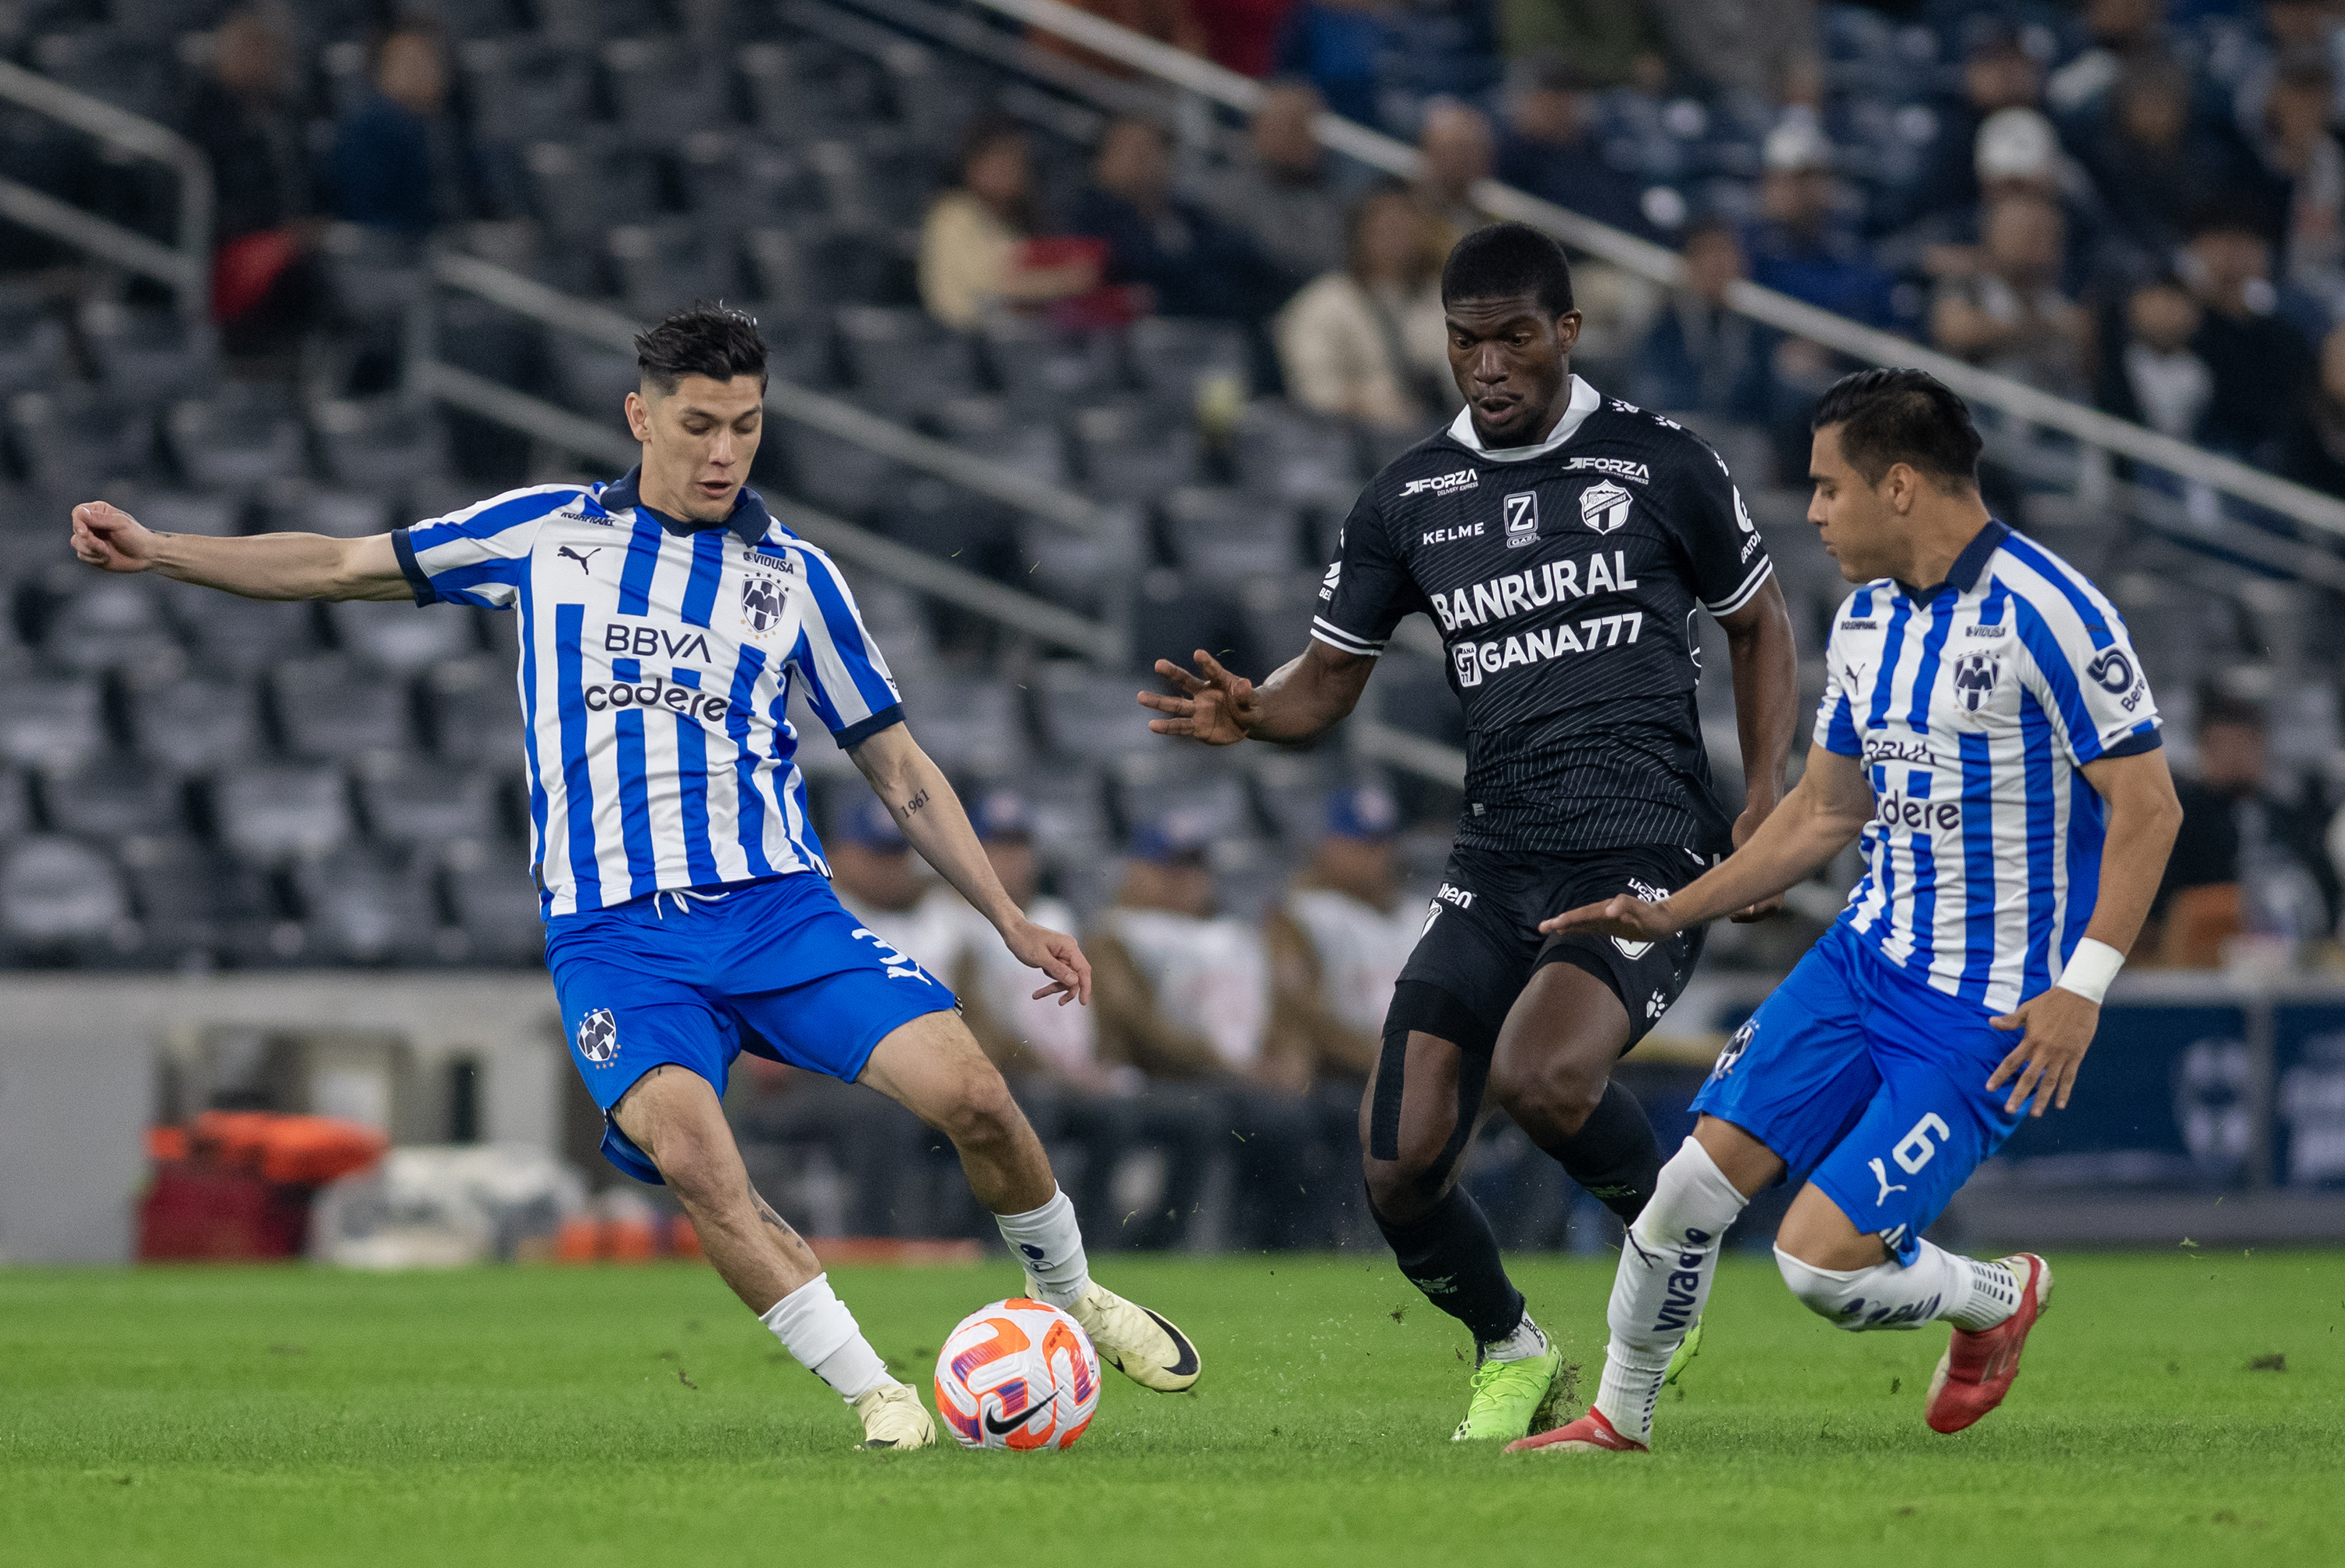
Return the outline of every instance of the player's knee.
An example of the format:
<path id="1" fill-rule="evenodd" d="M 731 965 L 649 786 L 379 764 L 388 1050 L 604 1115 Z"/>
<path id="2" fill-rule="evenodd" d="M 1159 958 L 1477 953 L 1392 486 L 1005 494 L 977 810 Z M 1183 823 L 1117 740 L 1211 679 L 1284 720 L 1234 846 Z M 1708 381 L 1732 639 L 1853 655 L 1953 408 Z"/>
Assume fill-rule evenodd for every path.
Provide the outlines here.
<path id="1" fill-rule="evenodd" d="M 1494 1099 L 1519 1124 L 1572 1134 L 1584 1125 L 1603 1100 L 1609 1080 L 1609 1061 L 1586 1064 L 1548 1056 L 1528 1062 L 1510 1058 L 1494 1063 L 1489 1086 Z"/>
<path id="2" fill-rule="evenodd" d="M 1791 1293 L 1812 1311 L 1842 1329 L 1855 1331 L 1867 1327 L 1866 1300 L 1873 1292 L 1873 1269 L 1841 1270 L 1821 1268 L 1795 1257 L 1779 1245 L 1773 1250 L 1781 1275 Z"/>
<path id="3" fill-rule="evenodd" d="M 1405 1138 L 1399 1145 L 1399 1158 L 1384 1160 L 1364 1151 L 1363 1172 L 1370 1200 L 1376 1213 L 1391 1221 L 1405 1222 L 1420 1217 L 1442 1197 L 1456 1161 L 1445 1157 L 1446 1147 L 1428 1144 L 1418 1145 Z"/>
<path id="4" fill-rule="evenodd" d="M 1013 1137 L 1023 1118 L 1000 1074 L 981 1058 L 959 1075 L 947 1100 L 935 1110 L 935 1125 L 958 1146 L 980 1146 L 1002 1142 Z"/>

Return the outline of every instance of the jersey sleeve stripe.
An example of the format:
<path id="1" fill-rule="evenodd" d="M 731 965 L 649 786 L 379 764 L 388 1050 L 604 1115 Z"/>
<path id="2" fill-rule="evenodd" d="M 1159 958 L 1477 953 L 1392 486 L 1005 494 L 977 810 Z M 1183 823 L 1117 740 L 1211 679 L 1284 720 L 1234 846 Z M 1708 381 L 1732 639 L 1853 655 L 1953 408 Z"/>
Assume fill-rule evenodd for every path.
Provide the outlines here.
<path id="1" fill-rule="evenodd" d="M 409 585 L 417 606 L 427 606 L 436 602 L 438 596 L 431 580 L 419 565 L 408 528 L 401 527 L 392 530 L 391 538 L 394 553 L 402 575 Z"/>
<path id="2" fill-rule="evenodd" d="M 894 704 L 873 713 L 868 717 L 836 732 L 834 738 L 842 750 L 849 749 L 884 730 L 904 721 L 905 717 L 900 704 Z"/>
<path id="3" fill-rule="evenodd" d="M 2081 691 L 2067 650 L 2037 606 L 2024 597 L 2015 597 L 2015 621 L 2023 644 L 2040 674 L 2050 698 L 2048 711 L 2068 750 L 2080 765 L 2096 759 L 2100 752 L 2100 739 Z"/>
<path id="4" fill-rule="evenodd" d="M 1323 617 L 1315 616 L 1312 626 L 1312 636 L 1341 651 L 1368 657 L 1379 657 L 1385 645 L 1383 641 L 1363 638 L 1335 626 Z"/>
<path id="5" fill-rule="evenodd" d="M 2134 756 L 2162 748 L 2162 737 L 2155 720 L 2144 719 L 2125 738 L 2104 747 L 2099 755 L 2103 759 Z"/>
<path id="6" fill-rule="evenodd" d="M 1745 605 L 1774 571 L 1771 556 L 1762 554 L 1760 560 L 1735 591 L 1723 600 L 1705 605 L 1714 617 L 1732 614 Z"/>

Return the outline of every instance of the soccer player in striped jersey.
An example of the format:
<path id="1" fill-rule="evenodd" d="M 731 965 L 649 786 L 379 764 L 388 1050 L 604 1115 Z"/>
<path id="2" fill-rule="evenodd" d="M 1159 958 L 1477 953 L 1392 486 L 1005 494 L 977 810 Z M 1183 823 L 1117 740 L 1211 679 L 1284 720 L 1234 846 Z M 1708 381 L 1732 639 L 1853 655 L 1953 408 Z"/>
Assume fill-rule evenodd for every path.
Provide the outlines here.
<path id="1" fill-rule="evenodd" d="M 256 598 L 401 600 L 518 611 L 534 873 L 547 925 L 547 956 L 576 1065 L 606 1117 L 604 1153 L 630 1176 L 675 1187 L 720 1275 L 795 1356 L 855 1407 L 871 1447 L 926 1447 L 934 1429 L 914 1390 L 891 1379 L 805 1243 L 751 1187 L 719 1103 L 733 1061 L 744 1048 L 892 1096 L 953 1139 L 971 1185 L 1028 1272 L 1028 1294 L 1072 1312 L 1107 1360 L 1148 1388 L 1173 1392 L 1195 1382 L 1199 1358 L 1177 1328 L 1091 1282 L 1075 1216 L 1026 1119 L 957 1013 L 950 991 L 844 911 L 830 888 L 786 713 L 799 689 L 919 850 L 991 922 L 1012 955 L 1048 978 L 1035 997 L 1089 1003 L 1090 968 L 1074 938 L 1031 924 L 1005 893 L 947 779 L 911 738 L 889 671 L 829 556 L 777 524 L 746 481 L 761 436 L 766 352 L 753 320 L 736 311 L 698 307 L 673 314 L 636 340 L 642 380 L 624 408 L 644 460 L 616 483 L 536 485 L 391 534 L 349 541 L 296 533 L 230 539 L 156 534 L 103 502 L 75 508 L 71 542 L 84 563 L 113 572 L 150 571 Z"/>
<path id="2" fill-rule="evenodd" d="M 1870 863 L 1836 924 L 1727 1044 L 1694 1106 L 1700 1117 L 1627 1239 L 1610 1302 L 1609 1358 L 1594 1408 L 1573 1422 L 1511 1445 L 1509 1451 L 1645 1451 L 1666 1363 L 1709 1295 L 1721 1238 L 1752 1193 L 1786 1177 L 1802 1184 L 1778 1233 L 1774 1252 L 1785 1283 L 1811 1309 L 1846 1330 L 1954 1326 L 1926 1399 L 1926 1423 L 1942 1433 L 1964 1430 L 2002 1402 L 2053 1281 L 2043 1258 L 2025 1252 L 1991 1263 L 1948 1253 L 1922 1236 L 1957 1189 L 2027 1115 L 2066 1105 L 2098 1022 L 2100 999 L 2147 914 L 2180 820 L 2152 698 L 2121 616 L 2075 568 L 1988 515 L 1976 486 L 1980 439 L 1961 400 L 1923 372 L 1877 369 L 1843 378 L 1814 410 L 1810 518 L 1855 591 L 1842 605 L 1827 645 L 1827 684 L 1804 776 L 1766 823 L 1723 864 L 1663 900 L 1619 897 L 1558 914 L 1542 927 L 1653 941 L 1791 887 L 1862 835 Z"/>

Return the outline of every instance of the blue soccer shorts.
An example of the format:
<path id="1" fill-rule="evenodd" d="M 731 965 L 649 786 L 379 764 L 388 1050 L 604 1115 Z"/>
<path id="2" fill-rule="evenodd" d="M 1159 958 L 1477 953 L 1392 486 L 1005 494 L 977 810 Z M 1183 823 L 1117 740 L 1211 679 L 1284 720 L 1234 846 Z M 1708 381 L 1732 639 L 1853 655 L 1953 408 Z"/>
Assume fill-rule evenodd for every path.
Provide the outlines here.
<path id="1" fill-rule="evenodd" d="M 741 1050 L 851 1083 L 881 1040 L 913 1017 L 958 1006 L 950 990 L 847 912 L 822 875 L 803 872 L 701 894 L 661 893 L 605 910 L 559 916 L 548 923 L 547 956 L 574 1064 L 606 1120 L 601 1151 L 619 1169 L 649 1184 L 662 1181 L 654 1165 L 611 1120 L 610 1110 L 647 1071 L 675 1064 L 702 1075 L 721 1096 Z"/>
<path id="2" fill-rule="evenodd" d="M 1972 1173 L 2015 1128 L 2022 1114 L 2004 1111 L 2010 1086 L 1990 1093 L 1985 1082 L 2021 1036 L 1994 1029 L 1981 1006 L 1938 992 L 1898 972 L 1844 925 L 1835 924 L 1731 1039 L 1693 1104 L 1693 1109 L 1731 1124 L 1761 1141 L 1786 1163 L 1788 1180 L 1811 1180 L 1863 1232 L 1877 1233 L 1902 1264 L 1914 1261 L 1921 1236 Z"/>

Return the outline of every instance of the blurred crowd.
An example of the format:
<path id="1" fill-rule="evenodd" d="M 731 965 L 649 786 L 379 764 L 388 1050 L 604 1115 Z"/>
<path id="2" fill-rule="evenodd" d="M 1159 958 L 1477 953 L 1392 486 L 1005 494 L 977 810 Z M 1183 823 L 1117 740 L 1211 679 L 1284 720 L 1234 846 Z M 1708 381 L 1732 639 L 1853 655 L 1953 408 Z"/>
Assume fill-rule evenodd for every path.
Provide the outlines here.
<path id="1" fill-rule="evenodd" d="M 956 989 L 965 1019 L 1049 1144 L 1072 1159 L 1065 1182 L 1087 1214 L 1118 1216 L 1109 1245 L 1152 1247 L 1212 1244 L 1262 1247 L 1335 1245 L 1357 1226 L 1356 1117 L 1395 982 L 1423 923 L 1426 889 L 1409 887 L 1396 849 L 1400 808 L 1382 787 L 1363 784 L 1330 793 L 1308 858 L 1253 920 L 1221 905 L 1206 823 L 1180 809 L 1134 826 L 1112 901 L 1088 921 L 1041 883 L 1032 806 L 1014 790 L 990 789 L 971 799 L 972 821 L 1003 884 L 1036 922 L 1081 934 L 1092 971 L 1090 1007 L 1033 997 L 1044 979 L 1013 959 L 990 925 L 919 863 L 884 807 L 868 799 L 845 808 L 826 840 L 840 900 L 866 927 Z M 951 1234 L 967 1219 L 940 1142 L 891 1101 L 761 1063 L 740 1121 L 746 1141 L 796 1158 L 818 1146 L 844 1182 L 837 1225 L 858 1235 Z"/>

